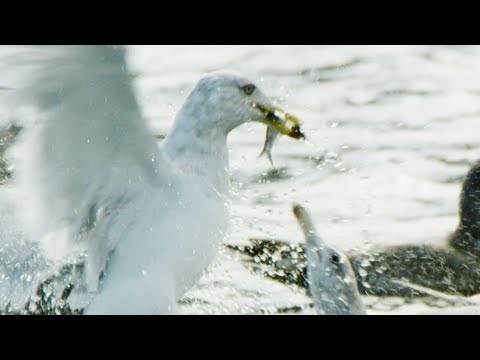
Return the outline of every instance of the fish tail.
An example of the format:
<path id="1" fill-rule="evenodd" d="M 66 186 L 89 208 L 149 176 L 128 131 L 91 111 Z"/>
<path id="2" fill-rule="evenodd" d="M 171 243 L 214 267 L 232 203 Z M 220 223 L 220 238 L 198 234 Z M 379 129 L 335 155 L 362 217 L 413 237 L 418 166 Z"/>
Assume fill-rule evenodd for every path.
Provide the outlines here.
<path id="1" fill-rule="evenodd" d="M 266 156 L 268 159 L 272 167 L 274 167 L 273 159 L 270 150 L 269 152 L 266 148 L 262 150 L 262 151 L 257 158 L 257 159 L 261 157 Z"/>

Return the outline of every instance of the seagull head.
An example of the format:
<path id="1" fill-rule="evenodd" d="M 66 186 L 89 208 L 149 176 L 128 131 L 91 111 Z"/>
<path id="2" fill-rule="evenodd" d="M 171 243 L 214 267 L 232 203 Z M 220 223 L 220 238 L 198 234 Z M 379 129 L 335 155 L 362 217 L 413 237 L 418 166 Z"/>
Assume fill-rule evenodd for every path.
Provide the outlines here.
<path id="1" fill-rule="evenodd" d="M 204 129 L 218 129 L 227 134 L 238 126 L 250 121 L 259 122 L 274 128 L 280 133 L 296 139 L 305 138 L 300 129 L 300 121 L 292 115 L 287 113 L 275 105 L 262 91 L 256 84 L 250 80 L 234 73 L 216 72 L 207 75 L 200 79 L 196 86 L 189 96 L 184 106 L 186 111 L 191 112 L 195 109 L 197 119 L 201 119 L 201 124 L 196 124 Z"/>
<path id="2" fill-rule="evenodd" d="M 311 293 L 315 303 L 316 308 L 321 312 L 328 315 L 335 314 L 364 314 L 363 305 L 358 290 L 355 276 L 349 260 L 343 253 L 325 243 L 317 234 L 315 228 L 307 211 L 301 205 L 294 205 L 293 211 L 304 233 L 306 244 L 305 248 L 307 257 L 307 276 Z"/>

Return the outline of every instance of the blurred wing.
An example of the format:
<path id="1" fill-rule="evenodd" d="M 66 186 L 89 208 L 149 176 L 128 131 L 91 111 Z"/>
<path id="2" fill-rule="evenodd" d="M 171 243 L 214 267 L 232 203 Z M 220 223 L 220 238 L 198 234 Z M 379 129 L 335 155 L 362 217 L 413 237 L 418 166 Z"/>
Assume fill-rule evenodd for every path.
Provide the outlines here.
<path id="1" fill-rule="evenodd" d="M 89 242 L 110 242 L 100 236 L 84 236 L 112 213 L 116 207 L 147 187 L 161 182 L 157 169 L 167 172 L 168 163 L 163 160 L 161 153 L 141 114 L 127 70 L 124 48 L 111 46 L 41 46 L 25 48 L 21 51 L 7 57 L 0 63 L 24 75 L 15 79 L 15 89 L 9 92 L 9 102 L 19 123 L 25 122 L 22 117 L 31 116 L 34 121 L 29 122 L 19 142 L 10 152 L 14 175 L 19 185 L 21 200 L 21 210 L 25 218 L 29 234 L 35 240 L 41 240 L 49 255 L 64 256 L 76 245 L 101 247 L 105 252 L 110 244 L 89 244 Z"/>

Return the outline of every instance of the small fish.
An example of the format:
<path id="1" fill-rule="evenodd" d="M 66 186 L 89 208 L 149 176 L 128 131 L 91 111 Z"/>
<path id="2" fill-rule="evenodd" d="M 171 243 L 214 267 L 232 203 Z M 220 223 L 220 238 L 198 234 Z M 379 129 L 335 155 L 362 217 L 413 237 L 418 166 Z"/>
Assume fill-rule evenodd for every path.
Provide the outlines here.
<path id="1" fill-rule="evenodd" d="M 274 167 L 271 151 L 274 143 L 278 137 L 280 133 L 275 129 L 271 127 L 267 127 L 266 137 L 263 149 L 258 158 L 263 157 L 261 156 L 266 156 L 273 167 Z"/>
<path id="2" fill-rule="evenodd" d="M 300 131 L 300 121 L 295 117 L 281 110 L 270 113 L 269 116 L 274 117 L 276 121 L 280 121 L 283 125 L 287 126 L 288 123 L 292 123 L 293 125 L 290 131 L 291 134 L 295 134 L 297 138 L 305 138 L 304 134 Z M 274 167 L 271 151 L 274 143 L 277 139 L 280 133 L 276 128 L 269 126 L 267 128 L 266 137 L 263 149 L 258 157 L 266 156 L 273 167 Z M 279 111 L 282 116 L 278 115 Z"/>

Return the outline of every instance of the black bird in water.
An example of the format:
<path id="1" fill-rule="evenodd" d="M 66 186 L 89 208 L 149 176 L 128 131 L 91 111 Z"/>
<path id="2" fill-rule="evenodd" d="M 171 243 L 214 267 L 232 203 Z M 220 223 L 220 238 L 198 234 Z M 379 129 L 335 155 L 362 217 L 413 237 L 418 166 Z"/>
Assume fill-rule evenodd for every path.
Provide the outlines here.
<path id="1" fill-rule="evenodd" d="M 447 238 L 447 245 L 443 247 L 436 247 L 424 245 L 413 245 L 392 247 L 371 252 L 351 253 L 347 256 L 353 267 L 359 291 L 363 294 L 381 296 L 400 296 L 409 297 L 426 295 L 420 291 L 407 286 L 406 282 L 446 293 L 468 296 L 480 293 L 480 160 L 469 171 L 463 183 L 460 199 L 459 224 L 455 231 Z M 247 256 L 246 262 L 251 269 L 269 278 L 288 284 L 294 284 L 308 289 L 309 285 L 306 276 L 307 261 L 304 244 L 266 239 L 250 239 L 250 244 L 246 246 L 226 245 L 231 249 Z"/>

